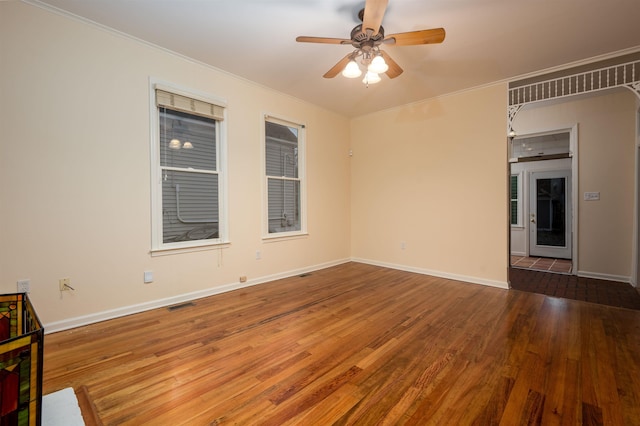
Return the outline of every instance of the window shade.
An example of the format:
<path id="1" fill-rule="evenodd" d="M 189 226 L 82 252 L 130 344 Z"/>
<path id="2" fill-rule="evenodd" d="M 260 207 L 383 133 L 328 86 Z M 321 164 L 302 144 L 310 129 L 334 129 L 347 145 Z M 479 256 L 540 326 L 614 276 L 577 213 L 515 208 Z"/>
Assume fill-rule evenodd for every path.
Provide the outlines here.
<path id="1" fill-rule="evenodd" d="M 165 91 L 160 89 L 156 89 L 156 102 L 157 106 L 186 112 L 206 117 L 212 118 L 219 121 L 222 121 L 224 117 L 224 107 L 185 96 Z"/>

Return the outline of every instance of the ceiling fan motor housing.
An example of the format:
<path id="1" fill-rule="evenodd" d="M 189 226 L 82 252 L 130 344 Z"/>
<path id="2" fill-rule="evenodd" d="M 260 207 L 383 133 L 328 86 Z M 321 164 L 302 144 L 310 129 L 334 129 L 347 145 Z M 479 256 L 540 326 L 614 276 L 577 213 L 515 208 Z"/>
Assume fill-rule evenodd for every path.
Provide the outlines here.
<path id="1" fill-rule="evenodd" d="M 367 32 L 362 30 L 362 23 L 353 28 L 351 35 L 352 45 L 357 48 L 364 48 L 368 46 L 371 48 L 372 47 L 380 45 L 383 41 L 384 37 L 384 28 L 380 26 L 377 34 L 373 35 L 369 35 Z"/>

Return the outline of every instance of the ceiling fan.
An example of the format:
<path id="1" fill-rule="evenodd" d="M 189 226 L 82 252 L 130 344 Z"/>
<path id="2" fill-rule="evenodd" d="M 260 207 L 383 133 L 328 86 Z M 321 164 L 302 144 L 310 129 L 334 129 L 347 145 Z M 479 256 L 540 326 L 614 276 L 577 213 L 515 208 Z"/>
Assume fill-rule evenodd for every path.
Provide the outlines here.
<path id="1" fill-rule="evenodd" d="M 326 78 L 333 78 L 341 72 L 346 77 L 354 78 L 360 76 L 362 72 L 356 60 L 359 59 L 361 63 L 367 70 L 363 82 L 368 85 L 380 81 L 379 74 L 384 73 L 390 78 L 395 78 L 404 71 L 386 52 L 379 48 L 381 44 L 403 46 L 442 43 L 445 37 L 445 29 L 439 28 L 422 30 L 393 34 L 385 36 L 384 29 L 381 24 L 389 0 L 366 0 L 365 7 L 359 14 L 362 24 L 356 26 L 351 32 L 350 39 L 302 36 L 296 38 L 297 42 L 351 45 L 356 49 L 343 58 L 322 76 Z"/>

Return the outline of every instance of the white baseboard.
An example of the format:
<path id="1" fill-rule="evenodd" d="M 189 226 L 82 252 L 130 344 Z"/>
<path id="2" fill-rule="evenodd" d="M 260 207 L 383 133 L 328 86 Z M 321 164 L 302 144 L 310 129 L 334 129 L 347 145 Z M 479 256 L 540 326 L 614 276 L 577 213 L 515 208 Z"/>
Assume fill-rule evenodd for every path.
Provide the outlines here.
<path id="1" fill-rule="evenodd" d="M 366 259 L 356 258 L 352 258 L 351 261 L 362 263 L 410 272 L 416 273 L 454 280 L 500 288 L 507 289 L 509 288 L 508 282 L 499 281 L 450 273 L 419 268 L 403 265 L 394 264 Z"/>
<path id="2" fill-rule="evenodd" d="M 150 301 L 82 316 L 44 324 L 45 334 L 57 332 L 116 318 L 155 309 L 169 306 L 235 290 L 277 280 L 315 271 L 327 268 L 349 262 L 351 259 L 342 259 L 289 271 L 248 280 L 243 283 L 231 283 L 203 290 L 178 295 L 167 298 Z"/>
<path id="3" fill-rule="evenodd" d="M 517 256 L 526 257 L 527 255 L 528 254 L 524 252 L 512 251 L 510 254 L 513 256 Z"/>
<path id="4" fill-rule="evenodd" d="M 631 284 L 632 282 L 631 277 L 627 276 L 612 275 L 586 271 L 577 271 L 577 275 L 581 277 L 598 279 L 602 280 L 622 282 Z"/>

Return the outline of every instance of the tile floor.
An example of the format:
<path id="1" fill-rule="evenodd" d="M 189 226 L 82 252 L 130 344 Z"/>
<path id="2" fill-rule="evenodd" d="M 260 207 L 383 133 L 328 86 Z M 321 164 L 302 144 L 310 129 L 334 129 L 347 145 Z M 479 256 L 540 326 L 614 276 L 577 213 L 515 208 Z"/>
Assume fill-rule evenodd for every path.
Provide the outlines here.
<path id="1" fill-rule="evenodd" d="M 549 271 L 559 273 L 571 274 L 572 269 L 572 264 L 571 260 L 536 257 L 517 256 L 511 255 L 511 266 L 518 268 L 538 270 L 541 271 Z"/>

